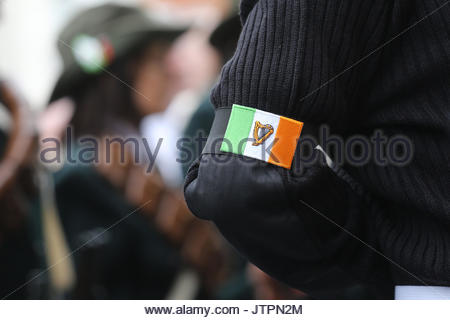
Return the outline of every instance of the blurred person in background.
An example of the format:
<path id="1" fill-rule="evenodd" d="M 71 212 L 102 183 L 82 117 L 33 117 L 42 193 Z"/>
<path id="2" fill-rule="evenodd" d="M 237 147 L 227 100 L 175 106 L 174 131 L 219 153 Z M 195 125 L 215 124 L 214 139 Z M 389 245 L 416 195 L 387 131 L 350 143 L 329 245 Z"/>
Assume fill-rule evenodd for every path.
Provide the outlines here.
<path id="1" fill-rule="evenodd" d="M 36 239 L 37 234 L 35 221 L 38 216 L 32 213 L 38 196 L 38 186 L 35 179 L 35 165 L 33 156 L 36 144 L 36 138 L 29 108 L 5 82 L 0 80 L 0 108 L 8 113 L 2 112 L 0 116 L 3 120 L 7 119 L 10 126 L 0 127 L 0 299 L 26 299 L 32 297 L 36 298 L 41 297 L 40 293 L 33 290 L 27 284 L 37 270 L 42 267 L 41 253 L 38 247 Z"/>
<path id="2" fill-rule="evenodd" d="M 190 30 L 177 40 L 169 58 L 170 68 L 176 70 L 178 76 L 175 80 L 175 85 L 179 90 L 176 96 L 172 100 L 164 113 L 150 115 L 143 120 L 141 129 L 144 136 L 151 136 L 158 132 L 163 132 L 169 143 L 161 147 L 157 163 L 164 163 L 164 167 L 161 166 L 161 173 L 166 183 L 174 187 L 180 187 L 183 181 L 182 164 L 176 160 L 178 157 L 177 140 L 183 137 L 183 133 L 193 113 L 204 98 L 205 92 L 209 89 L 216 78 L 221 66 L 221 58 L 217 51 L 210 45 L 208 40 L 211 33 L 223 19 L 229 15 L 231 10 L 236 8 L 236 1 L 228 0 L 188 0 L 184 1 L 172 0 L 143 0 L 144 4 L 148 6 L 160 19 L 176 23 L 185 22 L 191 25 Z"/>
<path id="3" fill-rule="evenodd" d="M 171 76 L 166 67 L 165 58 L 173 40 L 184 31 L 156 23 L 138 9 L 117 5 L 108 4 L 83 11 L 68 23 L 60 35 L 58 47 L 64 62 L 64 70 L 56 85 L 50 101 L 55 102 L 48 111 L 58 107 L 59 99 L 67 96 L 73 103 L 73 114 L 69 118 L 72 132 L 64 134 L 66 139 L 88 136 L 100 140 L 100 161 L 94 165 L 71 165 L 67 159 L 63 169 L 55 173 L 55 199 L 70 249 L 77 251 L 73 257 L 77 278 L 68 294 L 69 298 L 96 299 L 161 299 L 166 297 L 172 286 L 182 260 L 177 252 L 143 213 L 156 210 L 163 187 L 157 174 L 145 175 L 144 170 L 134 163 L 128 150 L 120 150 L 118 145 L 112 150 L 110 162 L 104 160 L 103 138 L 108 136 L 126 138 L 139 136 L 138 127 L 141 118 L 146 115 L 164 110 L 172 94 L 170 85 Z M 145 184 L 149 193 L 143 194 Z M 80 147 L 73 144 L 73 151 Z"/>
<path id="4" fill-rule="evenodd" d="M 192 115 L 184 131 L 184 138 L 186 139 L 183 144 L 182 154 L 180 156 L 182 161 L 183 173 L 186 174 L 188 169 L 192 162 L 200 156 L 202 150 L 201 142 L 199 138 L 207 136 L 211 128 L 214 118 L 214 108 L 209 98 L 210 87 L 205 92 L 201 102 Z M 241 30 L 241 25 L 239 15 L 235 11 L 228 17 L 214 30 L 209 39 L 210 44 L 217 52 L 220 57 L 220 62 L 222 66 L 231 58 L 235 51 Z"/>
<path id="5" fill-rule="evenodd" d="M 37 208 L 36 202 L 39 192 L 39 188 L 35 173 L 36 165 L 33 157 L 36 146 L 36 133 L 31 112 L 23 97 L 0 75 L 0 299 L 16 299 L 39 298 L 42 294 L 27 284 L 44 264 L 43 257 L 37 240 L 38 232 L 35 223 L 39 215 L 33 214 L 33 210 Z M 3 10 L 0 5 L 0 16 Z"/>
<path id="6" fill-rule="evenodd" d="M 49 136 L 62 136 L 67 141 L 87 137 L 99 140 L 99 161 L 91 165 L 71 164 L 68 158 L 63 168 L 55 174 L 56 202 L 70 249 L 77 251 L 74 257 L 76 276 L 68 297 L 73 298 L 117 299 L 210 298 L 228 273 L 227 251 L 217 233 L 210 224 L 192 218 L 179 191 L 166 184 L 159 174 L 166 164 L 161 163 L 147 175 L 148 159 L 139 164 L 134 157 L 136 149 L 124 148 L 119 144 L 110 144 L 110 161 L 107 160 L 107 138 L 134 138 L 139 141 L 139 124 L 144 116 L 164 111 L 175 92 L 175 77 L 167 58 L 173 42 L 184 30 L 158 23 L 134 8 L 112 5 L 104 5 L 81 12 L 62 31 L 58 44 L 65 67 L 52 95 L 52 104 L 44 114 L 42 130 L 52 132 Z M 69 129 L 64 136 L 60 131 L 65 125 L 49 125 L 49 118 L 69 119 Z M 163 138 L 162 143 L 167 144 L 163 131 L 154 133 L 149 140 Z M 65 148 L 76 154 L 80 146 L 66 144 Z"/>
<path id="7" fill-rule="evenodd" d="M 211 127 L 214 116 L 214 109 L 209 99 L 209 93 L 210 87 L 203 92 L 203 96 L 200 103 L 196 108 L 189 120 L 184 130 L 182 144 L 178 156 L 180 160 L 184 175 L 191 164 L 201 154 L 201 139 L 206 137 Z M 233 12 L 220 23 L 207 40 L 208 45 L 212 47 L 220 58 L 220 64 L 223 65 L 233 54 L 236 47 L 241 29 L 240 19 L 237 13 L 234 9 Z M 235 253 L 230 257 L 233 263 L 232 271 L 216 293 L 216 297 L 220 299 L 230 299 L 238 297 L 247 299 L 252 297 L 251 289 L 252 284 L 246 273 L 246 260 L 242 258 L 230 248 L 230 251 Z"/>

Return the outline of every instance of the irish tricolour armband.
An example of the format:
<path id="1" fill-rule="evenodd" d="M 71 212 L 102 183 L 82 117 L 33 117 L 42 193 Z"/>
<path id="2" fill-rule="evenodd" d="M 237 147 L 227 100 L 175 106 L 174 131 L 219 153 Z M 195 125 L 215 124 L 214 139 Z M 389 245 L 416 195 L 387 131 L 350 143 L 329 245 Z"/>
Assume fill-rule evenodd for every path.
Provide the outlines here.
<path id="1" fill-rule="evenodd" d="M 301 132 L 303 127 L 303 123 L 298 121 L 267 112 L 244 106 L 238 105 L 233 105 L 220 149 L 221 152 L 232 153 L 260 160 L 285 168 L 290 169 Z"/>

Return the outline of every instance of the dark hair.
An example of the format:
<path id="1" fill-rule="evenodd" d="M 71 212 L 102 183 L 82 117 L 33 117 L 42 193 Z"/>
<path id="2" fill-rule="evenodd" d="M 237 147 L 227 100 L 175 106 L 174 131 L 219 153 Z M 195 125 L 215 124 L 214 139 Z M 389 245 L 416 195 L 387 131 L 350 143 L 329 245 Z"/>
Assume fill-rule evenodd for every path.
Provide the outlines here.
<path id="1" fill-rule="evenodd" d="M 72 89 L 71 97 L 75 103 L 75 113 L 69 125 L 73 127 L 75 136 L 78 137 L 85 135 L 90 135 L 97 136 L 105 134 L 113 134 L 117 133 L 118 124 L 126 124 L 137 129 L 140 121 L 143 115 L 139 111 L 133 98 L 133 89 L 136 73 L 141 61 L 146 58 L 146 54 L 149 48 L 160 45 L 169 45 L 171 40 L 163 38 L 154 38 L 150 40 L 139 42 L 129 49 L 129 53 L 116 60 L 105 70 L 98 75 L 88 79 L 76 87 Z"/>
<path id="2" fill-rule="evenodd" d="M 146 46 L 140 46 L 130 54 L 114 62 L 113 64 L 100 74 L 87 81 L 74 90 L 72 97 L 75 104 L 75 112 L 70 124 L 73 127 L 75 136 L 91 135 L 98 136 L 104 134 L 113 134 L 118 122 L 127 124 L 137 128 L 142 117 L 137 108 L 132 98 L 132 88 L 137 65 Z"/>

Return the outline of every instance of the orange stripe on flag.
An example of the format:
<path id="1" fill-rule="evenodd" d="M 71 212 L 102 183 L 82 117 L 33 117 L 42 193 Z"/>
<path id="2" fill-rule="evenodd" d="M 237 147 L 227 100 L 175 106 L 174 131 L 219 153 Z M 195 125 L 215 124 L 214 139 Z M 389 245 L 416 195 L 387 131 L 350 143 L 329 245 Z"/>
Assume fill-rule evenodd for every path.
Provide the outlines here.
<path id="1" fill-rule="evenodd" d="M 278 127 L 275 138 L 275 142 L 272 148 L 270 157 L 268 162 L 285 168 L 290 169 L 291 167 L 298 140 L 300 136 L 303 127 L 303 123 L 290 119 L 284 117 L 280 117 L 280 121 Z"/>

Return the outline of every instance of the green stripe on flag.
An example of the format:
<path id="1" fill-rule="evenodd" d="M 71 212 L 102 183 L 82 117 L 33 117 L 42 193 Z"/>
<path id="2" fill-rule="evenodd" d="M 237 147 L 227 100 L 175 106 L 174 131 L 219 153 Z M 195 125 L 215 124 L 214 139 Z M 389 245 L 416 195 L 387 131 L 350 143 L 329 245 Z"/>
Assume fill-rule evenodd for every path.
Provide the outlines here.
<path id="1" fill-rule="evenodd" d="M 237 154 L 242 155 L 245 149 L 245 139 L 247 139 L 253 123 L 254 116 L 256 109 L 238 105 L 234 104 L 232 109 L 227 128 L 225 133 L 224 140 L 221 146 L 221 152 L 228 152 Z"/>

